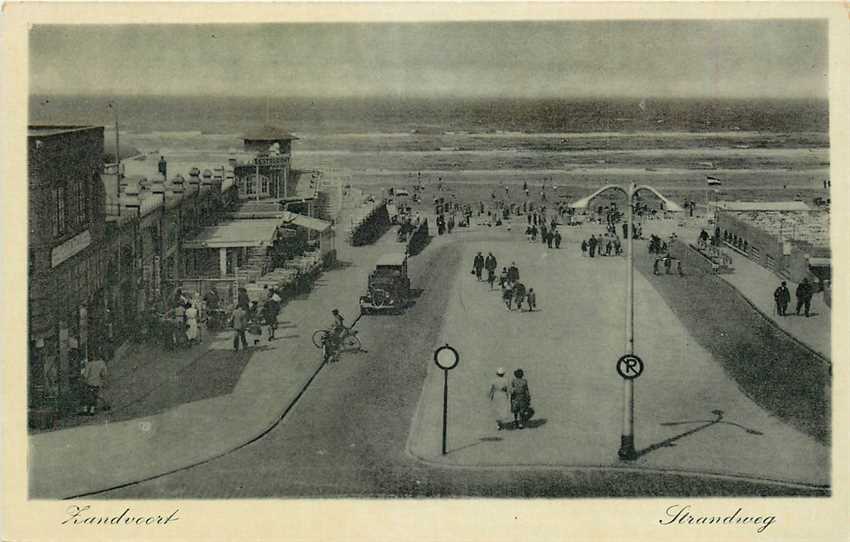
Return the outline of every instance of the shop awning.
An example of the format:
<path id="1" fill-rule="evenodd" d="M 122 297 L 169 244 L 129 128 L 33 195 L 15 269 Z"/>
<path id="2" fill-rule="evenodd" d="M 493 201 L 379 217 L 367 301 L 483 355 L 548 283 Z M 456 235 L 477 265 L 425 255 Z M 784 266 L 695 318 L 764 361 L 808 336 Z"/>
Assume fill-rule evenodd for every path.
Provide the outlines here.
<path id="1" fill-rule="evenodd" d="M 209 227 L 203 228 L 194 239 L 184 242 L 182 246 L 187 249 L 253 247 L 272 246 L 280 221 L 276 219 L 263 219 L 261 220 L 236 220 Z"/>
<path id="2" fill-rule="evenodd" d="M 327 221 L 287 211 L 282 213 L 281 214 L 281 225 L 285 226 L 289 225 L 293 225 L 319 232 L 323 232 L 329 229 L 331 225 L 331 223 Z"/>
<path id="3" fill-rule="evenodd" d="M 808 265 L 811 267 L 831 267 L 831 258 L 813 257 L 808 259 Z"/>

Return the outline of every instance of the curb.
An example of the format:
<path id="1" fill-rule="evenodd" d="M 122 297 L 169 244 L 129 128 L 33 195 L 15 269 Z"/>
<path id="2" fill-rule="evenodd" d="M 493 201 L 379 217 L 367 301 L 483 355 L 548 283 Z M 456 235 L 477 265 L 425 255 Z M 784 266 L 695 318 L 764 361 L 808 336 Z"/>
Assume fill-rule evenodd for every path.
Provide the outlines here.
<path id="1" fill-rule="evenodd" d="M 295 396 L 269 423 L 265 423 L 255 436 L 235 446 L 228 448 L 223 451 L 213 453 L 202 459 L 192 461 L 187 464 L 156 474 L 95 490 L 59 498 L 64 500 L 88 497 L 102 493 L 135 485 L 185 470 L 207 463 L 236 451 L 260 439 L 276 427 L 298 402 L 315 378 L 326 364 L 322 362 L 309 377 L 304 384 L 299 387 Z"/>

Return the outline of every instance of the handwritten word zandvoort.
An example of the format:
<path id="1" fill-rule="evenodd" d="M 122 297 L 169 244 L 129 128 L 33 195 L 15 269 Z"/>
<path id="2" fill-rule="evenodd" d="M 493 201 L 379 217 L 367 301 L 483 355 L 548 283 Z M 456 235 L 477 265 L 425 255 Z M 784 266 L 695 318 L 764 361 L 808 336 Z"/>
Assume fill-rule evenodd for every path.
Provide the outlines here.
<path id="1" fill-rule="evenodd" d="M 667 518 L 659 520 L 660 525 L 673 525 L 673 524 L 698 526 L 709 525 L 752 525 L 757 526 L 757 532 L 761 533 L 776 521 L 776 516 L 748 516 L 743 514 L 742 508 L 738 508 L 734 513 L 725 516 L 717 515 L 698 515 L 691 512 L 691 505 L 672 505 L 665 510 Z"/>
<path id="2" fill-rule="evenodd" d="M 60 524 L 65 525 L 164 525 L 180 520 L 177 516 L 179 509 L 175 509 L 170 515 L 145 515 L 135 516 L 131 514 L 131 508 L 125 508 L 119 515 L 96 515 L 89 513 L 91 508 L 89 505 L 81 506 L 72 505 L 67 510 L 68 517 Z"/>

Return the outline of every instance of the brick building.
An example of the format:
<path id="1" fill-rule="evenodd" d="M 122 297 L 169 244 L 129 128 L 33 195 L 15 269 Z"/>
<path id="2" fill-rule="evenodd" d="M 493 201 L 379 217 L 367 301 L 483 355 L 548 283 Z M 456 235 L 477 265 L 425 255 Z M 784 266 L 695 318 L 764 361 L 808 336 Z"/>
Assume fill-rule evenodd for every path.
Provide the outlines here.
<path id="1" fill-rule="evenodd" d="M 181 241 L 194 235 L 204 226 L 215 224 L 223 211 L 232 208 L 237 198 L 233 178 L 190 178 L 188 182 L 179 176 L 166 181 L 122 176 L 115 164 L 104 165 L 103 128 L 90 126 L 31 126 L 28 131 L 29 197 L 29 286 L 28 290 L 29 368 L 29 400 L 31 409 L 65 412 L 75 407 L 79 397 L 81 360 L 96 355 L 111 356 L 115 348 L 138 331 L 141 312 L 159 307 L 170 293 L 167 286 L 184 274 L 194 274 L 193 261 L 182 258 Z"/>
<path id="2" fill-rule="evenodd" d="M 28 132 L 29 232 L 29 272 L 28 305 L 29 346 L 29 396 L 31 405 L 37 407 L 49 404 L 62 406 L 67 398 L 73 394 L 81 356 L 85 353 L 92 339 L 91 330 L 100 328 L 105 317 L 102 300 L 109 264 L 108 255 L 101 250 L 106 231 L 105 198 L 101 177 L 103 150 L 103 128 L 90 126 L 43 126 L 30 126 Z"/>

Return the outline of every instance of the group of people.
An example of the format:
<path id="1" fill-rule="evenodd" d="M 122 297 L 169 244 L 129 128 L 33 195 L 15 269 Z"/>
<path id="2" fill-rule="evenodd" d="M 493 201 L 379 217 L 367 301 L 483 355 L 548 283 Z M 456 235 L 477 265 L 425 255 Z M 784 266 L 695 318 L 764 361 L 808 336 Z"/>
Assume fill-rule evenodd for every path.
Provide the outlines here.
<path id="1" fill-rule="evenodd" d="M 508 421 L 512 416 L 515 429 L 523 429 L 528 422 L 533 416 L 534 412 L 531 406 L 531 397 L 527 380 L 523 369 L 516 369 L 513 373 L 514 377 L 509 383 L 505 378 L 506 371 L 502 368 L 498 368 L 496 372 L 496 379 L 491 383 L 488 394 L 496 420 L 497 430 L 501 431 L 507 427 Z"/>
<path id="2" fill-rule="evenodd" d="M 650 254 L 666 254 L 669 249 L 667 242 L 663 241 L 658 235 L 652 234 L 649 241 L 648 246 L 648 250 Z"/>
<path id="3" fill-rule="evenodd" d="M 809 318 L 812 298 L 815 292 L 815 287 L 808 279 L 804 277 L 796 289 L 795 294 L 797 301 L 795 315 L 800 315 L 801 310 L 804 310 L 804 316 Z M 778 316 L 787 316 L 787 309 L 791 299 L 791 294 L 786 281 L 782 281 L 780 285 L 774 292 L 774 299 Z"/>
<path id="4" fill-rule="evenodd" d="M 234 330 L 233 345 L 234 351 L 239 351 L 240 342 L 244 351 L 248 348 L 246 333 L 253 326 L 257 327 L 256 335 L 261 334 L 261 326 L 265 325 L 267 329 L 267 337 L 269 342 L 275 340 L 275 333 L 278 326 L 277 319 L 281 307 L 282 299 L 276 290 L 264 285 L 265 297 L 261 308 L 258 301 L 250 301 L 246 288 L 239 288 L 236 307 L 232 312 L 230 318 L 230 327 Z M 260 339 L 255 339 L 254 344 L 258 343 Z"/>
<path id="5" fill-rule="evenodd" d="M 546 224 L 541 224 L 539 230 L 536 225 L 532 224 L 526 228 L 526 234 L 529 242 L 531 243 L 536 242 L 538 233 L 539 231 L 541 241 L 546 244 L 550 248 L 560 248 L 562 237 L 553 219 L 551 226 L 547 228 Z"/>
<path id="6" fill-rule="evenodd" d="M 534 311 L 536 307 L 536 293 L 533 288 L 527 288 L 520 280 L 519 270 L 514 261 L 509 267 L 503 267 L 498 279 L 503 301 L 509 312 L 515 308 L 521 311 L 525 302 L 528 311 Z M 490 252 L 485 258 L 480 250 L 473 259 L 472 273 L 480 281 L 484 280 L 484 270 L 487 274 L 486 279 L 492 291 L 495 286 L 498 263 L 496 257 Z"/>
<path id="7" fill-rule="evenodd" d="M 621 256 L 623 252 L 621 240 L 615 235 L 609 234 L 605 236 L 600 235 L 598 238 L 593 234 L 589 239 L 582 240 L 581 246 L 582 256 L 588 256 L 592 259 L 595 255 L 604 256 Z"/>
<path id="8" fill-rule="evenodd" d="M 190 347 L 195 344 L 201 342 L 201 330 L 199 324 L 203 319 L 202 311 L 203 307 L 199 299 L 192 299 L 179 288 L 175 291 L 173 302 L 173 308 L 168 311 L 167 315 L 175 325 L 171 334 L 165 338 L 169 341 L 169 347 L 177 346 L 184 347 Z"/>

